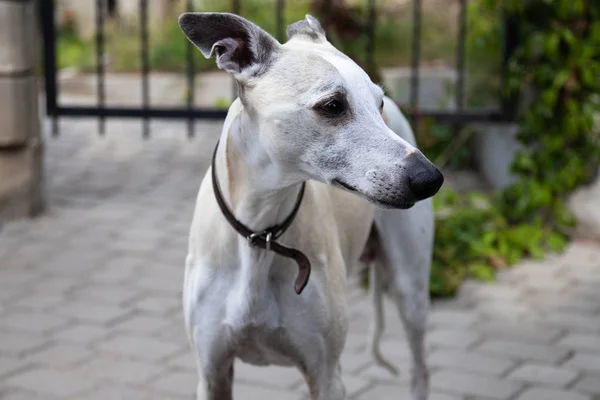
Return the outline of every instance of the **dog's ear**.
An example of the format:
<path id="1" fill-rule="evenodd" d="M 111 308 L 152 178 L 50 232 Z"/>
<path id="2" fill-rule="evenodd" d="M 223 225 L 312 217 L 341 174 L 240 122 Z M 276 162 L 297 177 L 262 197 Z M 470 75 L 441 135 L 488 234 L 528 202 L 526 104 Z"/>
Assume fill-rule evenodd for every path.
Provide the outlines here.
<path id="1" fill-rule="evenodd" d="M 319 43 L 327 41 L 326 37 L 326 33 L 317 19 L 312 16 L 307 14 L 304 20 L 298 21 L 292 24 L 287 27 L 286 32 L 288 40 L 296 37 L 300 36 L 304 39 Z"/>
<path id="2" fill-rule="evenodd" d="M 187 37 L 202 53 L 207 59 L 216 54 L 217 65 L 222 69 L 235 75 L 244 73 L 247 77 L 260 75 L 270 63 L 274 55 L 281 47 L 280 43 L 266 32 L 251 22 L 237 15 L 229 13 L 216 13 L 208 12 L 204 13 L 191 12 L 182 14 L 179 18 L 179 26 Z"/>

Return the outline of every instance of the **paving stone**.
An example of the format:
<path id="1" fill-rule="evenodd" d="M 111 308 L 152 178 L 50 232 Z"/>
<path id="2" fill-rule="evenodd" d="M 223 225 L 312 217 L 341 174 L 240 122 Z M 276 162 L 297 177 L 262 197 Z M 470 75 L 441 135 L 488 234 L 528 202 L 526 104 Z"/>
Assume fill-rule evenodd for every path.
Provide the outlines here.
<path id="1" fill-rule="evenodd" d="M 69 294 L 74 289 L 81 285 L 81 282 L 74 277 L 57 276 L 57 277 L 44 278 L 43 280 L 29 288 L 29 293 L 33 293 L 35 297 L 49 295 L 64 296 Z"/>
<path id="2" fill-rule="evenodd" d="M 364 377 L 358 376 L 353 376 L 346 374 L 342 374 L 342 380 L 345 386 L 347 397 L 354 397 L 363 392 L 373 385 L 374 383 Z M 308 395 L 308 391 L 305 383 L 300 386 L 304 388 L 303 393 Z"/>
<path id="3" fill-rule="evenodd" d="M 572 387 L 576 390 L 583 393 L 596 395 L 596 397 L 600 397 L 600 374 L 586 374 Z"/>
<path id="4" fill-rule="evenodd" d="M 407 386 L 381 384 L 381 385 L 372 386 L 371 388 L 361 393 L 361 395 L 355 398 L 356 400 L 403 399 L 410 399 L 410 388 Z M 463 400 L 464 397 L 445 393 L 437 391 L 431 391 L 427 400 Z"/>
<path id="5" fill-rule="evenodd" d="M 556 311 L 561 312 L 591 313 L 592 314 L 596 312 L 600 309 L 600 305 L 596 302 L 592 301 L 588 298 L 584 298 L 568 296 L 556 296 L 556 294 L 552 294 L 544 297 L 538 296 L 531 300 L 536 306 L 537 308 L 546 313 L 551 313 Z"/>
<path id="6" fill-rule="evenodd" d="M 102 305 L 86 302 L 88 303 L 80 302 L 74 302 L 66 305 L 55 311 L 56 312 L 82 321 L 103 324 L 108 324 L 126 316 L 130 311 L 114 305 Z"/>
<path id="7" fill-rule="evenodd" d="M 530 342 L 535 344 L 546 343 L 552 343 L 560 337 L 564 335 L 564 328 L 559 328 L 543 327 L 538 324 L 525 324 L 521 322 L 511 321 L 488 321 L 477 323 L 473 328 L 473 330 L 492 336 L 498 339 L 504 339 L 518 341 Z"/>
<path id="8" fill-rule="evenodd" d="M 445 348 L 466 348 L 470 347 L 482 339 L 481 335 L 469 331 L 448 329 L 437 329 L 429 334 L 427 337 L 429 344 L 436 347 Z"/>
<path id="9" fill-rule="evenodd" d="M 380 383 L 386 383 L 390 384 L 395 383 L 400 383 L 409 384 L 411 373 L 410 363 L 406 361 L 402 363 L 393 363 L 394 366 L 399 372 L 397 376 L 393 375 L 386 369 L 373 363 L 366 368 L 356 373 L 356 375 Z"/>
<path id="10" fill-rule="evenodd" d="M 509 398 L 515 394 L 522 388 L 521 384 L 502 379 L 482 376 L 474 376 L 469 374 L 445 370 L 432 374 L 431 379 L 431 383 L 432 387 L 439 390 L 456 394 L 488 397 L 491 399 L 499 399 L 504 400 Z"/>
<path id="11" fill-rule="evenodd" d="M 130 285 L 108 284 L 97 284 L 89 284 L 74 291 L 72 297 L 74 301 L 87 301 L 102 305 L 120 305 L 131 301 L 141 296 L 141 292 L 136 290 Z"/>
<path id="12" fill-rule="evenodd" d="M 581 353 L 577 353 L 563 365 L 577 370 L 600 374 L 600 353 L 594 354 Z"/>
<path id="13" fill-rule="evenodd" d="M 523 296 L 525 291 L 521 288 L 513 285 L 501 284 L 493 283 L 495 284 L 482 284 L 478 283 L 472 291 L 471 298 L 479 300 L 509 300 L 507 301 L 517 300 Z"/>
<path id="14" fill-rule="evenodd" d="M 126 384 L 142 384 L 161 376 L 166 372 L 167 368 L 159 363 L 154 363 L 134 361 L 123 358 L 102 355 L 98 356 L 82 365 L 78 369 L 83 375 L 106 379 L 115 382 Z"/>
<path id="15" fill-rule="evenodd" d="M 301 394 L 297 392 L 289 390 L 285 390 L 270 388 L 262 386 L 252 385 L 235 382 L 233 390 L 233 397 L 237 399 L 285 400 L 298 400 L 302 398 Z"/>
<path id="16" fill-rule="evenodd" d="M 0 378 L 8 375 L 13 374 L 18 371 L 27 367 L 29 363 L 27 363 L 20 358 L 8 356 L 0 356 Z"/>
<path id="17" fill-rule="evenodd" d="M 89 400 L 140 400 L 159 399 L 159 397 L 155 397 L 153 393 L 148 391 L 127 386 L 116 385 L 112 383 L 110 385 L 106 385 L 92 391 L 81 396 L 82 399 Z"/>
<path id="18" fill-rule="evenodd" d="M 30 354 L 24 359 L 28 362 L 45 365 L 44 366 L 62 368 L 72 366 L 85 360 L 91 357 L 92 353 L 84 347 L 79 345 L 74 345 L 56 344 L 47 348 Z"/>
<path id="19" fill-rule="evenodd" d="M 349 332 L 346 339 L 346 343 L 344 349 L 344 353 L 360 353 L 366 351 L 367 340 L 368 336 L 360 333 Z"/>
<path id="20" fill-rule="evenodd" d="M 394 384 L 375 384 L 358 395 L 355 399 L 358 400 L 385 399 L 397 398 L 398 399 L 410 399 L 410 388 L 406 385 Z M 433 395 L 429 397 L 432 400 L 434 399 Z M 449 398 L 449 400 L 454 400 L 453 398 Z"/>
<path id="21" fill-rule="evenodd" d="M 13 304 L 15 307 L 22 308 L 28 311 L 31 311 L 39 313 L 45 311 L 51 311 L 66 301 L 67 297 L 66 296 L 45 294 L 47 295 L 26 296 L 14 302 Z"/>
<path id="22" fill-rule="evenodd" d="M 544 361 L 553 363 L 565 358 L 568 354 L 568 350 L 559 348 L 555 346 L 500 340 L 487 340 L 475 349 L 479 352 L 488 353 L 491 355 L 499 355 L 504 357 L 509 356 L 521 360 Z"/>
<path id="23" fill-rule="evenodd" d="M 74 324 L 66 328 L 55 333 L 54 338 L 63 341 L 84 344 L 88 344 L 96 342 L 102 338 L 106 337 L 110 331 L 108 328 L 102 326 L 74 323 Z"/>
<path id="24" fill-rule="evenodd" d="M 95 273 L 91 274 L 90 278 L 93 282 L 112 284 L 117 283 L 124 283 L 131 279 L 133 279 L 139 266 L 142 264 L 142 260 L 138 257 L 128 256 L 118 256 L 120 257 L 110 259 L 104 267 L 99 269 Z"/>
<path id="25" fill-rule="evenodd" d="M 0 280 L 2 287 L 8 287 L 13 286 L 24 285 L 28 286 L 33 283 L 38 281 L 44 278 L 33 271 L 13 268 L 15 269 L 6 269 L 0 270 Z"/>
<path id="26" fill-rule="evenodd" d="M 185 372 L 170 372 L 152 382 L 153 387 L 162 392 L 183 396 L 193 396 L 196 392 L 197 386 L 199 381 L 197 373 Z"/>
<path id="27" fill-rule="evenodd" d="M 531 388 L 522 393 L 516 400 L 592 400 L 590 396 L 580 394 L 572 393 L 566 391 L 555 389 L 535 388 Z"/>
<path id="28" fill-rule="evenodd" d="M 559 387 L 563 387 L 574 381 L 579 373 L 571 369 L 537 364 L 526 364 L 521 366 L 520 366 L 509 375 L 509 378 L 534 384 L 538 383 L 546 386 Z"/>
<path id="29" fill-rule="evenodd" d="M 192 370 L 196 371 L 196 363 L 192 354 L 191 350 L 186 350 L 184 353 L 178 356 L 172 358 L 166 361 L 166 364 L 173 368 L 187 370 Z"/>
<path id="30" fill-rule="evenodd" d="M 570 333 L 558 341 L 557 345 L 563 346 L 571 349 L 580 350 L 587 350 L 591 351 L 600 352 L 600 336 L 596 335 L 590 335 L 575 333 Z"/>
<path id="31" fill-rule="evenodd" d="M 359 370 L 363 369 L 371 362 L 371 358 L 366 351 L 358 353 L 352 353 L 344 351 L 340 359 L 341 366 L 343 371 L 350 373 L 354 373 Z"/>
<path id="32" fill-rule="evenodd" d="M 0 325 L 9 329 L 17 331 L 22 331 L 34 333 L 46 333 L 66 325 L 68 323 L 68 319 L 62 316 L 47 313 L 23 312 L 21 313 L 11 313 L 4 315 L 0 321 Z"/>
<path id="33" fill-rule="evenodd" d="M 104 342 L 97 344 L 96 347 L 101 350 L 117 354 L 134 357 L 141 360 L 156 361 L 173 355 L 182 349 L 174 344 L 148 337 L 124 335 L 120 335 Z"/>
<path id="34" fill-rule="evenodd" d="M 44 337 L 23 333 L 8 332 L 0 330 L 0 354 L 15 355 L 21 355 L 42 347 L 47 341 Z"/>
<path id="35" fill-rule="evenodd" d="M 169 323 L 163 319 L 151 317 L 137 315 L 122 321 L 114 325 L 115 329 L 122 331 L 142 333 L 151 334 L 159 331 Z M 183 330 L 183 323 L 180 327 L 181 330 Z"/>
<path id="36" fill-rule="evenodd" d="M 61 397 L 74 396 L 90 389 L 97 383 L 72 372 L 63 372 L 50 369 L 36 369 L 28 370 L 22 373 L 7 378 L 5 382 L 9 387 L 12 386 L 36 392 L 40 394 Z"/>
<path id="37" fill-rule="evenodd" d="M 282 389 L 288 389 L 300 384 L 304 379 L 298 370 L 292 367 L 287 367 L 269 366 L 265 367 L 255 366 L 236 361 L 234 368 L 234 373 L 236 380 L 238 379 L 243 382 L 257 384 Z"/>
<path id="38" fill-rule="evenodd" d="M 147 289 L 154 291 L 163 292 L 167 294 L 172 293 L 179 293 L 182 289 L 182 281 L 181 277 L 177 276 L 177 277 L 174 276 L 169 279 L 162 279 L 150 276 L 142 276 L 135 280 L 135 285 L 140 288 Z"/>
<path id="39" fill-rule="evenodd" d="M 0 398 L 3 400 L 54 400 L 58 399 L 58 397 L 47 395 L 49 394 L 42 394 L 34 392 L 29 390 L 17 389 L 12 389 L 9 391 L 3 391 L 0 387 Z"/>
<path id="40" fill-rule="evenodd" d="M 56 253 L 53 257 L 50 257 L 45 261 L 49 264 L 46 270 L 51 274 L 57 276 L 69 276 L 73 277 L 78 275 L 83 276 L 88 275 L 105 261 L 105 254 L 101 251 L 88 247 L 83 252 L 81 248 L 69 249 L 62 248 L 64 249 L 60 253 Z"/>
<path id="41" fill-rule="evenodd" d="M 433 313 L 429 318 L 429 322 L 432 326 L 439 327 L 463 327 L 470 326 L 477 321 L 477 316 L 471 312 L 467 310 L 461 311 L 456 311 L 444 310 Z"/>
<path id="42" fill-rule="evenodd" d="M 581 315 L 570 312 L 556 312 L 556 311 L 543 316 L 542 323 L 552 326 L 562 327 L 571 331 L 575 331 L 595 333 L 600 333 L 600 319 L 596 318 L 591 318 L 587 315 Z"/>
<path id="43" fill-rule="evenodd" d="M 515 363 L 509 359 L 473 352 L 469 352 L 458 350 L 437 350 L 431 353 L 428 360 L 430 367 L 444 367 L 447 369 L 457 370 L 479 374 L 494 375 L 499 376 L 513 367 Z"/>
<path id="44" fill-rule="evenodd" d="M 147 295 L 136 301 L 131 303 L 131 307 L 135 309 L 151 315 L 157 315 L 162 316 L 166 314 L 182 307 L 181 302 L 181 297 L 172 295 L 168 297 L 161 293 L 160 295 L 158 294 Z"/>
<path id="45" fill-rule="evenodd" d="M 181 346 L 186 346 L 186 348 L 189 348 L 189 344 L 185 330 L 184 323 L 182 317 L 178 316 L 176 318 L 172 318 L 166 321 L 165 327 L 160 330 L 156 335 L 158 337 Z"/>
<path id="46" fill-rule="evenodd" d="M 482 318 L 498 320 L 498 319 L 510 321 L 521 321 L 532 314 L 532 307 L 523 302 L 516 303 L 516 302 L 509 300 L 494 300 L 492 301 L 487 301 L 478 303 L 475 312 Z"/>

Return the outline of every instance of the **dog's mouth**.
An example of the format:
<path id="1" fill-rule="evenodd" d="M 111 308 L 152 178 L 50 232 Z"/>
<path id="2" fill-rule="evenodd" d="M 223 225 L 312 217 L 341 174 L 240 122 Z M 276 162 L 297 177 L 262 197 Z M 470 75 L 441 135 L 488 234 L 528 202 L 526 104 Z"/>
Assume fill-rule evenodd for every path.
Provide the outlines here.
<path id="1" fill-rule="evenodd" d="M 351 192 L 360 192 L 356 188 L 338 179 L 334 179 L 333 182 L 334 184 L 343 188 Z"/>
<path id="2" fill-rule="evenodd" d="M 408 209 L 415 205 L 415 201 L 401 200 L 393 200 L 387 199 L 383 200 L 371 197 L 363 193 L 353 186 L 346 183 L 338 179 L 333 179 L 332 182 L 335 186 L 340 187 L 350 192 L 361 194 L 371 203 L 381 208 L 390 209 Z"/>

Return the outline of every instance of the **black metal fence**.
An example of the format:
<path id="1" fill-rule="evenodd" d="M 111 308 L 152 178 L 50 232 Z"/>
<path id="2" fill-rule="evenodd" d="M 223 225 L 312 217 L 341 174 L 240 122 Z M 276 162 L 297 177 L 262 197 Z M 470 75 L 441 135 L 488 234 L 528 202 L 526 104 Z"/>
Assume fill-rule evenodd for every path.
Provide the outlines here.
<path id="1" fill-rule="evenodd" d="M 104 134 L 106 118 L 142 118 L 144 136 L 149 137 L 149 120 L 153 118 L 184 119 L 188 124 L 188 135 L 193 136 L 195 119 L 221 119 L 226 116 L 227 110 L 215 108 L 199 108 L 194 106 L 194 92 L 195 70 L 193 52 L 196 51 L 191 43 L 187 42 L 186 62 L 187 94 L 185 107 L 158 107 L 150 105 L 149 76 L 150 72 L 149 53 L 149 33 L 148 0 L 139 0 L 140 40 L 139 52 L 142 82 L 142 104 L 138 107 L 115 107 L 106 105 L 105 69 L 103 61 L 105 50 L 105 26 L 107 15 L 106 0 L 78 0 L 80 1 L 96 1 L 96 18 L 95 25 L 97 92 L 97 101 L 95 106 L 88 106 L 59 103 L 59 94 L 57 58 L 57 27 L 55 17 L 56 0 L 40 0 L 40 7 L 44 45 L 44 62 L 46 109 L 53 122 L 53 133 L 58 134 L 57 122 L 59 117 L 97 117 L 99 122 L 99 132 Z M 493 109 L 472 109 L 464 108 L 465 79 L 465 49 L 467 30 L 467 0 L 459 0 L 458 29 L 456 60 L 457 81 L 454 101 L 456 105 L 454 110 L 418 109 L 419 99 L 422 16 L 423 7 L 422 0 L 413 0 L 410 95 L 408 107 L 403 107 L 412 119 L 423 117 L 430 117 L 442 123 L 460 124 L 484 121 L 505 121 L 511 118 L 511 102 L 498 93 L 500 107 Z M 367 4 L 367 21 L 365 25 L 366 45 L 365 51 L 367 65 L 373 65 L 374 57 L 377 4 L 375 0 L 365 0 Z M 508 59 L 515 46 L 516 24 L 507 22 L 505 30 L 503 64 L 504 76 Z M 285 0 L 275 0 L 276 37 L 281 41 L 284 36 L 284 22 Z M 239 14 L 241 7 L 240 0 L 232 0 L 232 12 Z M 193 0 L 187 0 L 187 10 L 193 10 Z"/>

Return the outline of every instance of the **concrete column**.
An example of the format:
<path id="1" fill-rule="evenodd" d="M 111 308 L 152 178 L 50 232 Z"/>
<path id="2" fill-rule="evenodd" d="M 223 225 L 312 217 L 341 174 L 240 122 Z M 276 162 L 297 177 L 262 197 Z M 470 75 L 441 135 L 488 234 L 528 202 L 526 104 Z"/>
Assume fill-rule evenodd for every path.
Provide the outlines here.
<path id="1" fill-rule="evenodd" d="M 43 210 L 42 181 L 42 143 L 40 135 L 40 120 L 35 70 L 39 46 L 37 42 L 38 24 L 35 0 L 0 0 L 0 185 L 0 222 L 12 219 L 34 216 Z"/>

